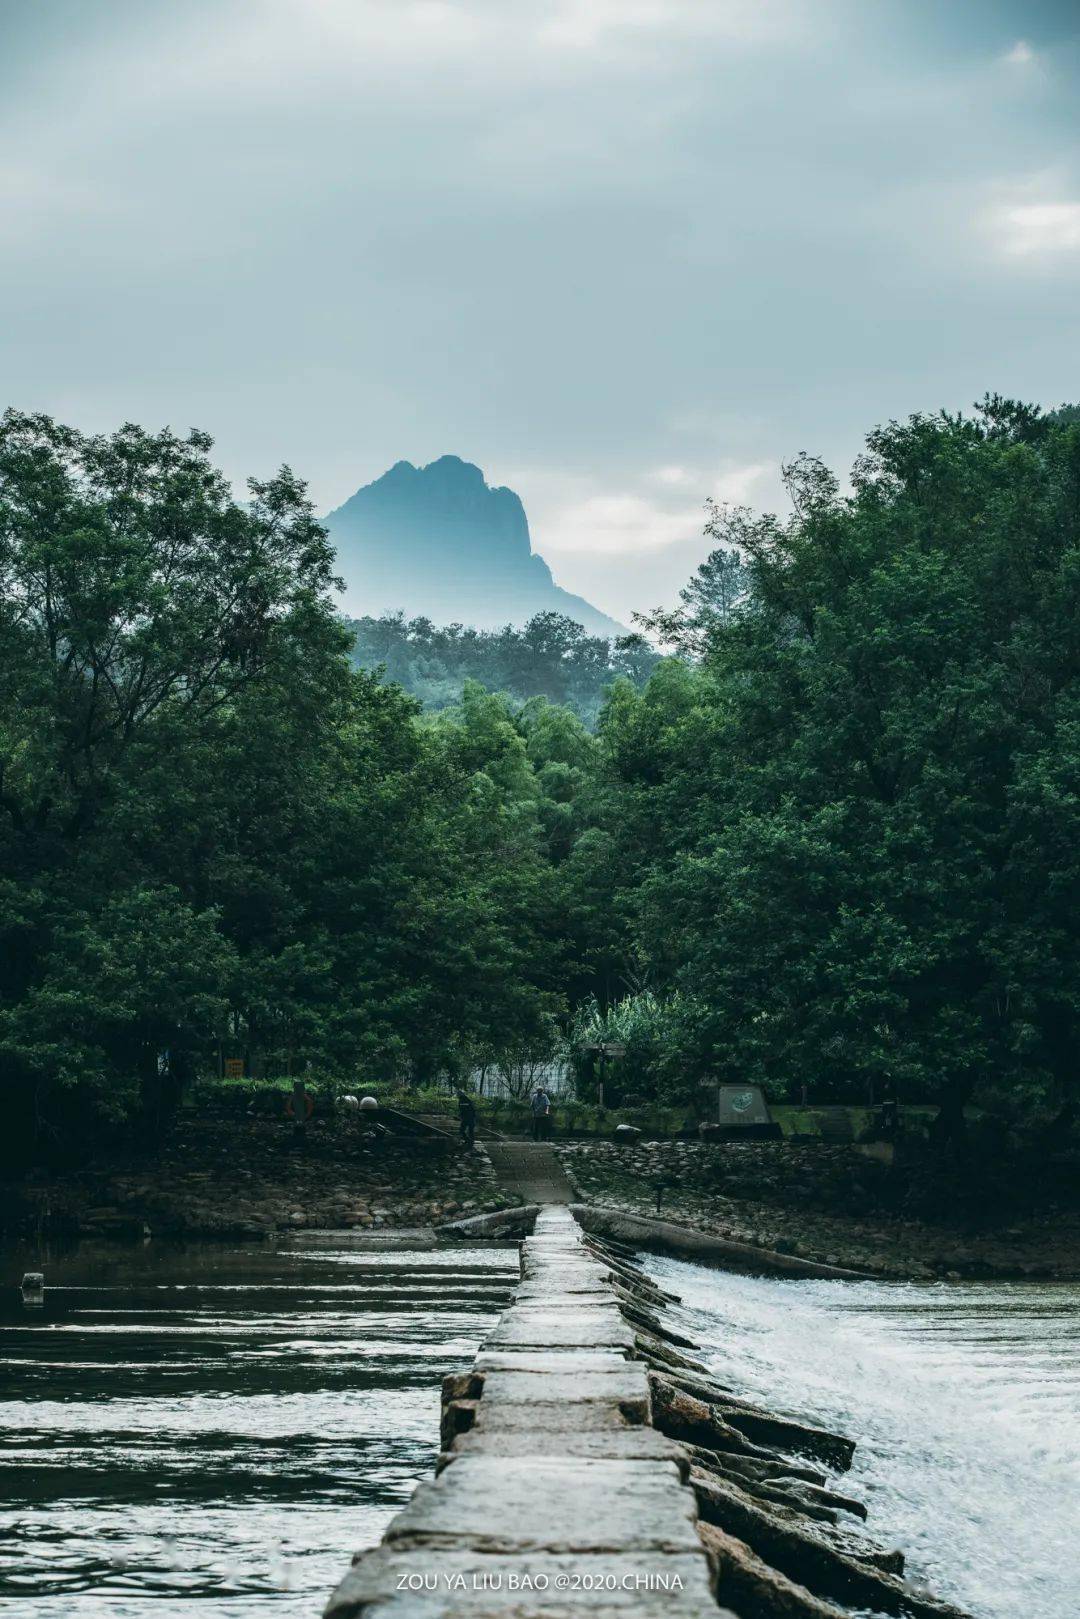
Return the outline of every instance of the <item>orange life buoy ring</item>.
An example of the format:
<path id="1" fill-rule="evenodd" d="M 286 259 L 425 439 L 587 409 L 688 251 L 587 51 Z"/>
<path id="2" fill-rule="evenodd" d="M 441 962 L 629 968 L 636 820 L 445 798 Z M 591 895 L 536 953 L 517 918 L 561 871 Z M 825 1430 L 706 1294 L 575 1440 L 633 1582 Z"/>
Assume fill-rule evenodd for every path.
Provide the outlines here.
<path id="1" fill-rule="evenodd" d="M 310 1119 L 314 1111 L 314 1101 L 311 1094 L 304 1092 L 305 1118 Z M 294 1096 L 290 1095 L 285 1104 L 285 1115 L 289 1118 L 295 1118 Z"/>

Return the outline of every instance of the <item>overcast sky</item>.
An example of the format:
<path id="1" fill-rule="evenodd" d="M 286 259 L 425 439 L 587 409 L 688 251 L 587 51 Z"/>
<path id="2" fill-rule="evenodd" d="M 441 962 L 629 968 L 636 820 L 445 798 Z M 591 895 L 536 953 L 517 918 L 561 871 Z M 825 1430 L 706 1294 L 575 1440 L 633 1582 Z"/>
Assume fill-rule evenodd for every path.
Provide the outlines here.
<path id="1" fill-rule="evenodd" d="M 522 494 L 538 548 L 563 584 L 618 616 L 671 598 L 708 547 L 699 534 L 706 495 L 776 507 L 778 462 L 805 448 L 846 469 L 872 424 L 919 408 L 958 407 L 993 389 L 1048 403 L 1080 399 L 1080 4 L 1066 0 L 302 0 L 0 0 L 0 376 L 7 401 L 98 430 L 129 420 L 212 431 L 221 463 L 237 481 L 289 461 L 325 511 L 394 462 L 458 453 Z"/>

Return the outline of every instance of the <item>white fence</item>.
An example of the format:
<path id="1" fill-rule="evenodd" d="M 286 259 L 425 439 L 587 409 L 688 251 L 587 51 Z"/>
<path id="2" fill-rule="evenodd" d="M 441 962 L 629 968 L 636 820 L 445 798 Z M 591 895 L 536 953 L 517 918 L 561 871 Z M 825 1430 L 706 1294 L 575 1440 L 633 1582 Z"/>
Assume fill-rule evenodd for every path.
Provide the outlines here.
<path id="1" fill-rule="evenodd" d="M 493 1066 L 473 1070 L 467 1082 L 468 1088 L 480 1095 L 497 1099 L 503 1098 L 527 1100 L 537 1088 L 542 1086 L 553 1098 L 564 1098 L 573 1096 L 573 1080 L 568 1064 L 556 1061 Z"/>

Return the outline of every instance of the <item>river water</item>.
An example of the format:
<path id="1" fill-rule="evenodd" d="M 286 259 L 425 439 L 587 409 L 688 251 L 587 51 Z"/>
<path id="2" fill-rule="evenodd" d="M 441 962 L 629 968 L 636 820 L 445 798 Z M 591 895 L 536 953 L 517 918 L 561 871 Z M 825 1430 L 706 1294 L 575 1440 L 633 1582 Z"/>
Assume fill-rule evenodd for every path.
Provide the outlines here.
<path id="1" fill-rule="evenodd" d="M 373 1543 L 437 1456 L 440 1378 L 469 1362 L 518 1278 L 517 1248 L 365 1249 L 334 1243 L 283 1248 L 85 1244 L 59 1255 L 4 1248 L 0 1305 L 0 1612 L 82 1619 L 315 1618 L 355 1549 Z M 744 1395 L 847 1432 L 859 1442 L 848 1483 L 867 1503 L 876 1536 L 907 1551 L 910 1574 L 983 1619 L 1072 1619 L 1080 1610 L 1080 1287 L 1036 1284 L 769 1282 L 651 1258 L 651 1272 L 684 1300 L 674 1313 L 723 1381 Z M 14 1283 L 43 1264 L 49 1285 L 44 1310 L 23 1307 Z"/>
<path id="2" fill-rule="evenodd" d="M 0 1305 L 0 1612 L 81 1619 L 187 1619 L 200 1612 L 217 1619 L 314 1619 L 358 1547 L 372 1544 L 437 1458 L 441 1376 L 468 1365 L 519 1278 L 516 1247 L 360 1251 L 342 1244 L 306 1249 L 82 1245 L 58 1256 L 4 1248 Z M 45 1268 L 48 1287 L 44 1309 L 23 1307 L 16 1285 L 28 1268 Z"/>
<path id="3" fill-rule="evenodd" d="M 858 1440 L 854 1464 L 843 1483 L 869 1507 L 868 1528 L 881 1540 L 908 1553 L 908 1576 L 984 1619 L 1074 1619 L 1080 1612 L 1080 1287 L 1070 1284 L 775 1281 L 727 1274 L 669 1260 L 648 1259 L 650 1273 L 684 1302 L 672 1315 L 705 1350 L 703 1357 L 725 1385 L 776 1410 L 818 1421 Z"/>

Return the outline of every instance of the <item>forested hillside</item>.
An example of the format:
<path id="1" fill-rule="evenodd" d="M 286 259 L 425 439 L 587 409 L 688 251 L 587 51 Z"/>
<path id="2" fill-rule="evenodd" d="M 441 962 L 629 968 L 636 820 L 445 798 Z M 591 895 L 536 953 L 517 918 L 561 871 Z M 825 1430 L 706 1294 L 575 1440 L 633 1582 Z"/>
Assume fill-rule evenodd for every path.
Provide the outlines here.
<path id="1" fill-rule="evenodd" d="M 1075 1118 L 1080 1005 L 1080 423 L 993 399 L 971 418 L 922 417 L 874 431 L 845 495 L 824 466 L 802 458 L 788 470 L 791 518 L 716 511 L 709 523 L 718 548 L 661 629 L 677 652 L 663 660 L 636 642 L 605 657 L 562 619 L 487 637 L 392 619 L 364 621 L 362 658 L 387 665 L 386 679 L 355 668 L 334 600 L 331 551 L 299 481 L 286 469 L 235 502 L 199 434 L 84 436 L 44 418 L 8 413 L 0 437 L 0 1046 L 12 1157 L 48 1156 L 110 1124 L 155 1132 L 190 1079 L 233 1054 L 261 1073 L 313 1070 L 367 1083 L 413 1082 L 581 1046 L 584 1035 L 617 1031 L 629 1050 L 609 1076 L 614 1096 L 688 1099 L 705 1073 L 762 1080 L 772 1093 L 864 1098 L 871 1088 L 938 1103 L 949 1127 L 974 1098 L 1011 1126 L 1063 1134 Z M 400 688 L 430 651 L 447 673 L 432 715 Z"/>
<path id="2" fill-rule="evenodd" d="M 441 711 L 460 701 L 466 680 L 476 680 L 492 691 L 502 692 L 519 704 L 539 696 L 565 705 L 594 728 L 607 694 L 615 679 L 624 678 L 641 687 L 660 659 L 648 640 L 640 633 L 614 638 L 589 635 L 581 624 L 555 611 L 535 615 L 522 629 L 509 625 L 499 630 L 485 631 L 459 624 L 437 627 L 427 618 L 406 619 L 402 613 L 351 621 L 349 627 L 354 634 L 353 657 L 359 668 L 383 671 L 386 677 L 417 697 L 426 709 Z"/>

